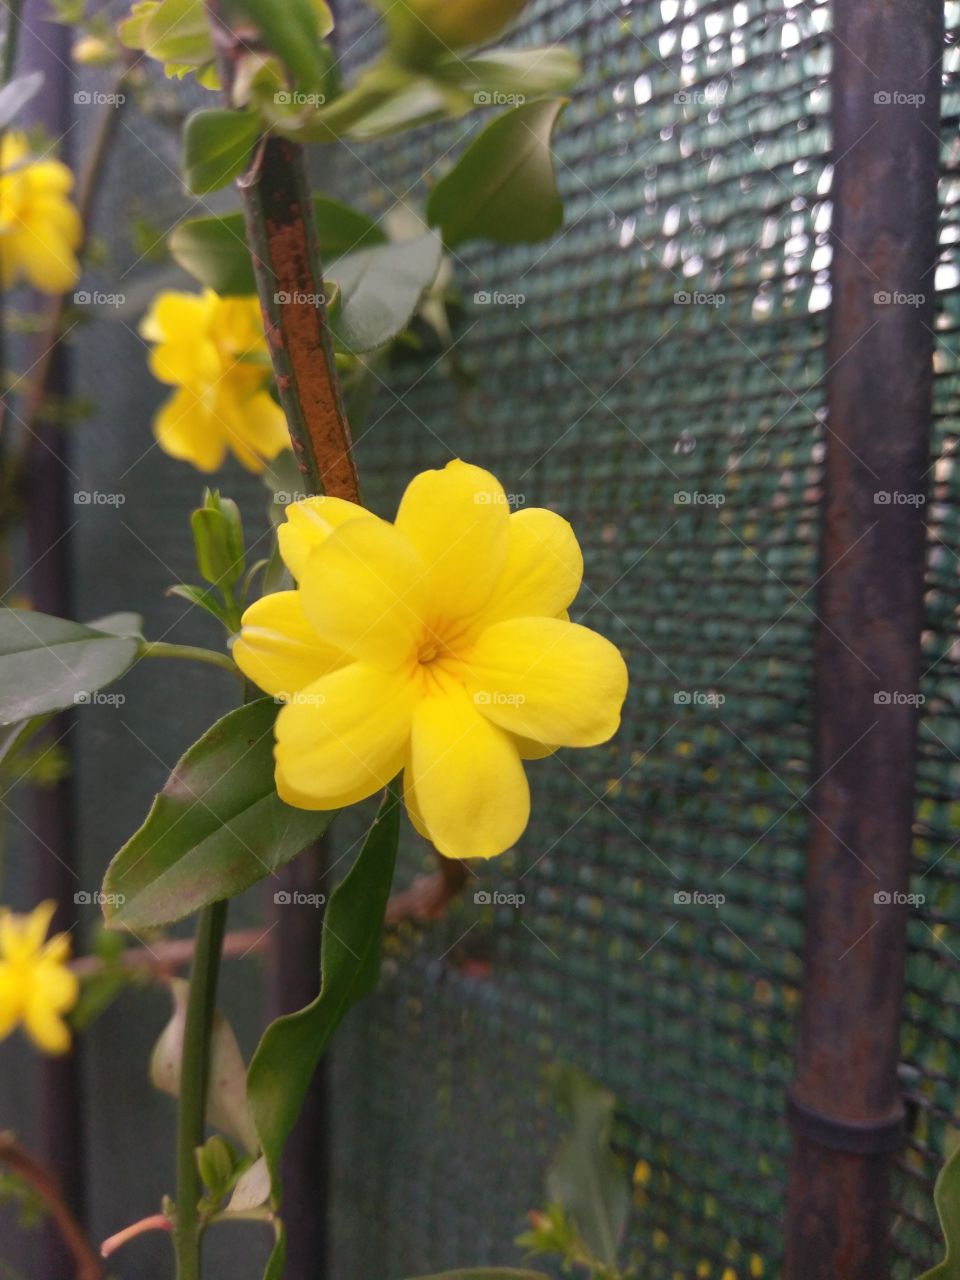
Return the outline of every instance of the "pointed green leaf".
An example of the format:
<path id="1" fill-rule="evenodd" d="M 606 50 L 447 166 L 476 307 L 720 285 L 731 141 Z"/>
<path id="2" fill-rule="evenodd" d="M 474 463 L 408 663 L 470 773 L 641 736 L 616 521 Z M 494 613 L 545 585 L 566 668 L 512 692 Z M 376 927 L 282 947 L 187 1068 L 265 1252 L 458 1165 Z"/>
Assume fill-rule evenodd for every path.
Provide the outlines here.
<path id="1" fill-rule="evenodd" d="M 196 196 L 209 193 L 231 182 L 245 170 L 251 152 L 260 134 L 259 117 L 251 112 L 214 108 L 195 111 L 185 121 L 182 140 L 182 168 L 187 186 Z"/>
<path id="2" fill-rule="evenodd" d="M 566 100 L 558 99 L 527 102 L 496 118 L 472 142 L 453 169 L 435 187 L 427 203 L 427 221 L 441 230 L 445 245 L 452 247 L 471 239 L 484 239 L 503 244 L 534 242 L 548 238 L 562 225 L 563 205 L 557 190 L 551 148 L 552 133 Z"/>
<path id="3" fill-rule="evenodd" d="M 946 1247 L 946 1254 L 943 1261 L 923 1274 L 918 1280 L 960 1280 L 960 1142 L 938 1174 L 934 1192 L 934 1199 Z"/>
<path id="4" fill-rule="evenodd" d="M 295 1121 L 315 1070 L 327 1043 L 350 1006 L 376 983 L 379 967 L 383 921 L 393 876 L 399 827 L 399 798 L 391 788 L 352 868 L 330 897 L 324 922 L 321 961 L 322 986 L 317 999 L 300 1011 L 279 1018 L 266 1029 L 248 1071 L 248 1097 L 277 1198 L 278 1193 L 277 1172 L 283 1147 Z"/>
<path id="5" fill-rule="evenodd" d="M 135 636 L 119 636 L 87 626 L 39 613 L 3 608 L 0 612 L 0 724 L 9 725 L 37 716 L 59 711 L 87 701 L 90 694 L 117 679 L 134 664 L 142 643 Z"/>
<path id="6" fill-rule="evenodd" d="M 572 1127 L 547 1174 L 547 1193 L 550 1200 L 560 1206 L 573 1220 L 590 1252 L 607 1267 L 616 1269 L 619 1247 L 629 1214 L 630 1190 L 623 1164 L 611 1148 L 611 1134 L 616 1101 L 612 1093 L 572 1067 L 560 1070 L 558 1080 L 561 1103 L 571 1116 Z"/>
<path id="7" fill-rule="evenodd" d="M 222 296 L 243 296 L 256 294 L 256 285 L 249 250 L 246 243 L 243 214 L 238 212 L 220 217 L 211 216 L 186 220 L 175 228 L 168 241 L 172 256 L 181 267 L 201 283 L 213 289 Z M 358 211 L 331 199 L 316 197 L 313 202 L 321 260 L 325 261 L 385 242 L 386 236 L 371 219 Z"/>
<path id="8" fill-rule="evenodd" d="M 433 283 L 439 269 L 443 247 L 435 233 L 429 232 L 412 240 L 380 246 L 350 254 L 330 265 L 329 274 L 340 286 L 342 301 L 340 311 L 333 323 L 335 336 L 344 349 L 353 353 L 372 350 L 392 340 L 407 326 L 424 291 Z"/>
<path id="9" fill-rule="evenodd" d="M 435 75 L 470 92 L 477 106 L 517 105 L 525 100 L 562 94 L 573 88 L 581 76 L 581 66 L 575 55 L 562 45 L 537 48 L 491 49 L 467 59 L 449 57 L 433 70 Z"/>
<path id="10" fill-rule="evenodd" d="M 246 18 L 259 29 L 263 45 L 278 56 L 291 72 L 296 85 L 303 90 L 321 88 L 330 69 L 330 57 L 322 41 L 333 28 L 333 17 L 329 6 L 322 0 L 284 0 L 283 4 L 274 0 L 223 0 L 222 8 L 226 16 Z"/>
<path id="11" fill-rule="evenodd" d="M 182 757 L 161 793 L 157 796 L 144 824 L 114 857 L 104 879 L 105 916 L 110 927 L 138 929 L 181 919 L 208 904 L 233 896 L 284 865 L 321 834 L 331 822 L 334 814 L 292 808 L 279 799 L 274 785 L 273 726 L 278 708 L 273 699 L 261 699 L 224 716 Z"/>

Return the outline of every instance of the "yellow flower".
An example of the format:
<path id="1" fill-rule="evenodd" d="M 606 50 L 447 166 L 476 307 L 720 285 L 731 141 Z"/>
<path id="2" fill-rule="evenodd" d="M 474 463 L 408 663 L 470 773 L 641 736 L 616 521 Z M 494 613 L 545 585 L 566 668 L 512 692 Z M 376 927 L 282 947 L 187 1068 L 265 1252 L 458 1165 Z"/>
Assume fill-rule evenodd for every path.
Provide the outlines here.
<path id="1" fill-rule="evenodd" d="M 154 429 L 159 446 L 171 456 L 190 462 L 204 473 L 217 470 L 229 448 L 249 471 L 258 473 L 289 444 L 284 415 L 267 390 L 271 372 L 258 302 L 253 298 L 221 298 L 209 288 L 199 295 L 169 290 L 158 295 L 140 327 L 141 335 L 154 345 L 150 358 L 150 369 L 159 381 L 178 388 L 155 416 Z"/>
<path id="2" fill-rule="evenodd" d="M 45 293 L 61 294 L 75 285 L 80 273 L 76 252 L 82 237 L 82 226 L 77 210 L 68 197 L 73 185 L 73 176 L 69 168 L 58 160 L 32 157 L 26 138 L 20 132 L 7 132 L 0 146 L 0 284 L 5 290 L 24 280 Z"/>
<path id="3" fill-rule="evenodd" d="M 70 1032 L 62 1017 L 78 1000 L 79 982 L 66 963 L 70 954 L 70 940 L 67 934 L 58 934 L 47 940 L 47 932 L 56 907 L 53 901 L 44 901 L 27 915 L 16 915 L 5 909 L 0 913 L 0 1039 L 6 1038 L 20 1022 L 40 1050 L 50 1054 L 61 1054 L 70 1047 Z"/>
<path id="4" fill-rule="evenodd" d="M 558 746 L 586 747 L 605 742 L 616 732 L 627 685 L 627 669 L 616 647 L 595 632 L 565 620 L 582 578 L 582 555 L 570 525 L 552 511 L 530 508 L 510 514 L 505 493 L 491 473 L 455 460 L 443 470 L 423 472 L 408 485 L 393 525 L 344 500 L 316 497 L 290 506 L 279 532 L 281 553 L 299 587 L 265 597 L 246 611 L 234 655 L 242 671 L 265 691 L 286 701 L 276 724 L 276 777 L 280 796 L 293 806 L 327 810 L 351 804 L 376 792 L 403 770 L 406 806 L 415 827 L 445 855 L 460 858 L 496 856 L 518 841 L 528 822 L 531 799 L 522 761 L 547 756 Z"/>

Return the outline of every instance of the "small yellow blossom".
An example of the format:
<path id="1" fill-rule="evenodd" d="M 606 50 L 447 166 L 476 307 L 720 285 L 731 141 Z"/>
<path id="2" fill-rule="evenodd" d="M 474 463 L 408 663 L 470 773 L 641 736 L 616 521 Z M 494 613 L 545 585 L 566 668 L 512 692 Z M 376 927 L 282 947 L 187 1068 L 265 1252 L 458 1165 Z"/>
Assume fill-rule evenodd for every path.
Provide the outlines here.
<path id="1" fill-rule="evenodd" d="M 222 298 L 209 288 L 199 295 L 169 290 L 158 295 L 140 327 L 141 335 L 154 345 L 150 358 L 150 369 L 159 381 L 178 388 L 155 416 L 154 429 L 159 446 L 171 456 L 191 463 L 203 472 L 212 472 L 221 466 L 228 448 L 250 472 L 258 473 L 289 444 L 284 415 L 267 390 L 271 373 L 259 306 L 255 298 Z"/>
<path id="2" fill-rule="evenodd" d="M 70 954 L 70 940 L 67 934 L 56 934 L 47 941 L 47 932 L 56 907 L 53 901 L 44 901 L 27 915 L 16 915 L 5 909 L 0 912 L 0 1039 L 6 1038 L 20 1022 L 39 1049 L 49 1054 L 61 1054 L 70 1047 L 70 1032 L 62 1017 L 78 1000 L 79 982 L 66 963 Z"/>
<path id="3" fill-rule="evenodd" d="M 503 488 L 490 473 L 457 460 L 442 470 L 424 472 L 409 483 L 393 525 L 342 499 L 314 498 L 290 505 L 279 533 L 281 553 L 299 587 L 265 597 L 247 610 L 233 654 L 242 671 L 267 693 L 286 700 L 276 724 L 276 778 L 280 796 L 293 806 L 332 810 L 369 797 L 404 770 L 405 803 L 413 824 L 441 853 L 454 858 L 495 857 L 517 842 L 529 820 L 530 796 L 523 761 L 544 757 L 558 746 L 587 747 L 606 742 L 616 732 L 627 687 L 627 669 L 617 648 L 594 631 L 566 620 L 566 611 L 582 583 L 582 554 L 569 523 L 550 510 L 525 508 L 511 514 Z"/>
<path id="4" fill-rule="evenodd" d="M 69 196 L 73 186 L 73 176 L 69 168 L 58 160 L 32 156 L 26 137 L 21 132 L 6 132 L 0 146 L 0 285 L 4 290 L 23 280 L 45 293 L 60 294 L 71 288 L 79 277 L 80 269 L 76 254 L 82 238 L 81 219 Z"/>

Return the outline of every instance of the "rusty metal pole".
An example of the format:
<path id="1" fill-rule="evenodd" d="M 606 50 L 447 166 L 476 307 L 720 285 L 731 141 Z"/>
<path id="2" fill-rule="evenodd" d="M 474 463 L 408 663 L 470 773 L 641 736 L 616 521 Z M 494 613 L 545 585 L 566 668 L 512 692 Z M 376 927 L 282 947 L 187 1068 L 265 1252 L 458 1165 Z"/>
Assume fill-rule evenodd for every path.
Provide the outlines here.
<path id="1" fill-rule="evenodd" d="M 903 1140 L 904 1112 L 897 1076 L 908 907 L 896 898 L 907 891 L 914 793 L 925 545 L 924 504 L 930 453 L 934 290 L 944 7 L 941 0 L 835 0 L 833 55 L 833 287 L 827 375 L 828 431 L 815 672 L 815 785 L 807 860 L 805 962 L 794 1079 L 788 1103 L 794 1138 L 789 1181 L 785 1280 L 885 1280 L 889 1275 L 890 1165 Z"/>

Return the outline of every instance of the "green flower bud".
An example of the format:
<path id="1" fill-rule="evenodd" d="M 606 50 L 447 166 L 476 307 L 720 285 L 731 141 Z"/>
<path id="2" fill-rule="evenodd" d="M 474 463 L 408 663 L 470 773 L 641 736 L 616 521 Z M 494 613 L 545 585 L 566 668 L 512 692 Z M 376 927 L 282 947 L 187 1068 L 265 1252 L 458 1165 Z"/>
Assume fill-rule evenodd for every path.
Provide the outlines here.
<path id="1" fill-rule="evenodd" d="M 528 0 L 378 0 L 390 29 L 392 51 L 402 61 L 412 66 L 423 66 L 448 52 L 485 43 L 499 33 L 525 6 Z"/>
<path id="2" fill-rule="evenodd" d="M 237 505 L 230 499 L 222 498 L 218 492 L 208 490 L 204 496 L 204 505 L 192 513 L 191 522 L 198 566 L 201 574 L 208 583 L 222 588 L 232 586 L 243 574 L 245 566 L 244 537 L 241 517 Z"/>

